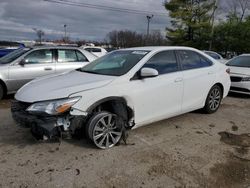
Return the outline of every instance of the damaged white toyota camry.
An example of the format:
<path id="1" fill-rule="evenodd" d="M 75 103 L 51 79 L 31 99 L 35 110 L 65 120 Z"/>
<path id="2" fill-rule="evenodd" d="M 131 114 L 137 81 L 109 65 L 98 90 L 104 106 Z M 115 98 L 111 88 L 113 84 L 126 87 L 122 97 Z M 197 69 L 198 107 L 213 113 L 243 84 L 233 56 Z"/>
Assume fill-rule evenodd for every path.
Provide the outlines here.
<path id="1" fill-rule="evenodd" d="M 103 57 L 98 59 L 84 67 L 70 72 L 55 76 L 44 77 L 33 81 L 27 84 L 18 91 L 12 104 L 12 113 L 13 117 L 20 125 L 31 128 L 31 132 L 37 137 L 50 139 L 66 133 L 70 135 L 74 135 L 78 132 L 85 132 L 90 140 L 98 147 L 102 149 L 110 148 L 116 145 L 122 138 L 125 131 L 130 129 L 199 109 L 203 109 L 208 113 L 213 113 L 217 111 L 223 98 L 227 96 L 230 86 L 229 70 L 226 66 L 218 62 L 202 52 L 193 48 L 181 47 L 142 47 L 115 51 Z"/>

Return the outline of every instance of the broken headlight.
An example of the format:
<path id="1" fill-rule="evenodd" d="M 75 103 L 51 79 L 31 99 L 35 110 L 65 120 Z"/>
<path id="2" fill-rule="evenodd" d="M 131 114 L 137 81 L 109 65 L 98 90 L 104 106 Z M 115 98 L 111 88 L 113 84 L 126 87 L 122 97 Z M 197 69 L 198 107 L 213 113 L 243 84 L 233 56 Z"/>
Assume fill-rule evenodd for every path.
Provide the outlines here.
<path id="1" fill-rule="evenodd" d="M 81 97 L 72 97 L 74 98 L 63 99 L 59 100 L 49 101 L 35 103 L 28 107 L 27 110 L 28 112 L 39 113 L 46 113 L 52 115 L 56 115 L 61 114 L 69 110 L 75 103 L 79 101 Z"/>

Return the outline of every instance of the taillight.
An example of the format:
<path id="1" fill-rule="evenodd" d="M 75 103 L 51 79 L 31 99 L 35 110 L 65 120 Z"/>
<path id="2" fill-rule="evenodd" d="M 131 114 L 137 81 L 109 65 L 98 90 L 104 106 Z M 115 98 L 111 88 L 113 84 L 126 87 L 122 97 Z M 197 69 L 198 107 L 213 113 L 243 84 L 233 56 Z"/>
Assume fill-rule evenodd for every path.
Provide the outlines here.
<path id="1" fill-rule="evenodd" d="M 230 74 L 230 68 L 227 68 L 226 71 L 226 73 Z"/>

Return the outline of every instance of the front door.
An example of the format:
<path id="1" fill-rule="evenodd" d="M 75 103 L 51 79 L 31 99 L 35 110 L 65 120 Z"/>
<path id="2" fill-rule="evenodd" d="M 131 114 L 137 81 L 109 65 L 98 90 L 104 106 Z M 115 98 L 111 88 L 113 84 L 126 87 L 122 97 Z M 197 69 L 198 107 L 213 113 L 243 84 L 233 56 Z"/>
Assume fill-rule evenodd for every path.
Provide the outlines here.
<path id="1" fill-rule="evenodd" d="M 55 73 L 55 63 L 53 60 L 53 51 L 49 49 L 41 49 L 30 52 L 28 55 L 26 55 L 22 61 L 23 61 L 23 65 L 15 64 L 10 66 L 9 69 L 9 80 L 10 86 L 9 90 L 14 91 L 16 91 L 25 84 L 30 81 L 34 79 L 39 77 L 44 76 Z"/>
<path id="2" fill-rule="evenodd" d="M 130 91 L 130 95 L 133 101 L 135 108 L 135 120 L 136 126 L 138 126 L 160 120 L 179 114 L 181 110 L 181 104 L 183 93 L 183 81 L 182 74 L 179 70 L 179 68 L 174 51 L 162 51 L 153 56 L 143 67 L 151 68 L 155 69 L 159 72 L 159 76 L 153 78 L 139 79 L 131 80 L 129 84 L 131 89 Z"/>

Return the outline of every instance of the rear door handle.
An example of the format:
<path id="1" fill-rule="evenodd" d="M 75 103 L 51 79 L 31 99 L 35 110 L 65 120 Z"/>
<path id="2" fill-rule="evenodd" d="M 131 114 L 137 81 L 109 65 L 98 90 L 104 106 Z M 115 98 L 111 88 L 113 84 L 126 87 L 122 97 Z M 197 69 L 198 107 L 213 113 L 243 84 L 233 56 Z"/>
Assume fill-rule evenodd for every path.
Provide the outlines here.
<path id="1" fill-rule="evenodd" d="M 53 69 L 51 67 L 47 67 L 43 69 L 46 71 L 49 71 Z"/>
<path id="2" fill-rule="evenodd" d="M 175 79 L 175 82 L 182 82 L 183 80 L 183 78 L 179 78 Z"/>

